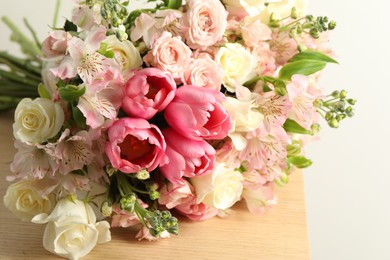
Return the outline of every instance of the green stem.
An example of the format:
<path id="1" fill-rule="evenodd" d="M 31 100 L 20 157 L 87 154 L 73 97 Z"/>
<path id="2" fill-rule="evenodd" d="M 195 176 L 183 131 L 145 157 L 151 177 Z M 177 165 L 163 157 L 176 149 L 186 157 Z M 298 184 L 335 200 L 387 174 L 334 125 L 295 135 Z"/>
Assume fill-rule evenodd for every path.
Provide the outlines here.
<path id="1" fill-rule="evenodd" d="M 18 58 L 3 51 L 0 51 L 0 58 L 4 59 L 18 67 L 28 71 L 37 75 L 38 76 L 42 75 L 41 74 L 41 64 L 39 60 L 38 64 L 40 64 L 37 66 L 33 65 L 29 60 L 23 59 Z"/>
<path id="2" fill-rule="evenodd" d="M 41 44 L 39 40 L 35 31 L 29 23 L 27 19 L 25 17 L 23 20 L 26 27 L 27 27 L 31 34 L 35 42 L 35 43 L 38 47 L 40 49 L 42 48 Z"/>
<path id="3" fill-rule="evenodd" d="M 33 80 L 41 81 L 41 77 L 40 76 L 25 69 L 17 66 L 15 65 L 11 62 L 7 60 L 0 57 L 0 64 L 3 64 L 9 67 L 11 71 L 15 72 L 19 72 L 23 74 L 27 77 Z"/>
<path id="4" fill-rule="evenodd" d="M 302 20 L 306 19 L 306 17 L 303 17 L 286 25 L 280 28 L 279 31 L 282 32 L 288 30 L 290 27 L 291 26 L 295 24 L 296 24 Z"/>
<path id="5" fill-rule="evenodd" d="M 62 0 L 57 0 L 56 2 L 54 15 L 53 20 L 53 24 L 51 25 L 55 28 L 56 28 L 58 19 L 59 12 L 61 1 Z"/>
<path id="6" fill-rule="evenodd" d="M 39 87 L 37 86 L 41 83 L 40 82 L 33 80 L 24 78 L 24 77 L 19 76 L 14 73 L 13 73 L 6 71 L 0 69 L 0 78 L 3 78 L 7 79 L 20 83 L 28 85 L 35 87 Z"/>

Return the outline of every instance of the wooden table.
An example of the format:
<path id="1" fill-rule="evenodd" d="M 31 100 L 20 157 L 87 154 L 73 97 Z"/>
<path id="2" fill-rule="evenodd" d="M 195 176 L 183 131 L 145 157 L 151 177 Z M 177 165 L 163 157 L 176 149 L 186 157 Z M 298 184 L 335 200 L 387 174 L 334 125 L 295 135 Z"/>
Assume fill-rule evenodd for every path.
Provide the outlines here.
<path id="1" fill-rule="evenodd" d="M 201 222 L 192 222 L 184 219 L 180 219 L 180 236 L 153 242 L 144 241 L 140 242 L 134 239 L 137 229 L 113 229 L 112 234 L 112 241 L 106 244 L 98 245 L 85 259 L 137 259 L 267 259 L 309 259 L 309 249 L 307 231 L 302 174 L 298 173 L 292 176 L 289 185 L 277 191 L 279 204 L 262 216 L 250 214 L 246 209 L 243 202 L 234 207 L 235 213 L 225 218 L 216 218 Z M 42 245 L 42 240 L 44 225 L 22 222 L 17 219 L 0 202 L 0 259 L 61 259 L 45 250 Z M 10 173 L 9 166 L 14 154 L 12 130 L 12 112 L 0 113 L 0 196 L 3 197 L 9 183 L 5 182 L 5 177 Z"/>

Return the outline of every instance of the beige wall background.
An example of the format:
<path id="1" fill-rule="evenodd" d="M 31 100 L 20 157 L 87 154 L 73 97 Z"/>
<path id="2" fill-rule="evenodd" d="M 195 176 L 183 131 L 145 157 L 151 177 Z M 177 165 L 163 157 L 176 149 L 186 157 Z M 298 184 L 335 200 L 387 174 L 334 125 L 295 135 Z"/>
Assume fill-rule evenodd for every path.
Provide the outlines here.
<path id="1" fill-rule="evenodd" d="M 304 171 L 308 224 L 312 260 L 345 259 L 390 259 L 389 243 L 390 239 L 390 190 L 389 186 L 390 138 L 390 85 L 389 81 L 390 41 L 390 30 L 388 16 L 390 9 L 390 2 L 385 0 L 360 1 L 352 0 L 311 0 L 309 12 L 315 15 L 326 15 L 337 21 L 338 26 L 331 36 L 332 45 L 337 54 L 340 65 L 328 66 L 320 83 L 328 90 L 347 88 L 350 95 L 358 99 L 356 115 L 352 120 L 344 122 L 338 130 L 330 129 L 324 124 L 320 142 L 310 144 L 306 154 L 314 160 L 314 166 Z M 16 23 L 22 25 L 22 17 L 27 17 L 32 25 L 42 40 L 50 30 L 55 0 L 1 0 L 0 16 L 7 15 Z M 9 30 L 0 22 L 0 49 L 18 52 L 17 48 L 8 40 Z M 72 5 L 72 0 L 63 0 L 60 17 L 69 16 Z"/>

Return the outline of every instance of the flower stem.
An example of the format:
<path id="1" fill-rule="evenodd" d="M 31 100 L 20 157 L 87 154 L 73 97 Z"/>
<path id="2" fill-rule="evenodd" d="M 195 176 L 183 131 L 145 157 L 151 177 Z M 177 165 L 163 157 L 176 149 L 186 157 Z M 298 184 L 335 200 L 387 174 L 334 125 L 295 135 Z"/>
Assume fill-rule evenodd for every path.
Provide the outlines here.
<path id="1" fill-rule="evenodd" d="M 54 15 L 53 19 L 53 23 L 52 25 L 55 29 L 57 26 L 58 17 L 61 1 L 61 0 L 57 0 L 56 2 Z"/>

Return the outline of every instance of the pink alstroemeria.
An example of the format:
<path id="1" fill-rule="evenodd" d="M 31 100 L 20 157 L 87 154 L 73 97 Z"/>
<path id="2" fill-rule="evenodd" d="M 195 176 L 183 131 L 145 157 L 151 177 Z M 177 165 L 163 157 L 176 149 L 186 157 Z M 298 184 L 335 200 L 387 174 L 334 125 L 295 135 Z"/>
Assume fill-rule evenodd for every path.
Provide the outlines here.
<path id="1" fill-rule="evenodd" d="M 94 157 L 92 150 L 92 142 L 87 131 L 81 131 L 70 137 L 70 130 L 66 129 L 61 136 L 55 149 L 55 153 L 56 157 L 59 162 L 60 166 L 59 170 L 61 174 L 65 175 L 70 172 L 76 170 L 82 169 L 85 165 L 89 165 L 93 161 Z"/>
<path id="2" fill-rule="evenodd" d="M 68 43 L 68 51 L 70 56 L 66 56 L 60 64 L 59 67 L 51 69 L 51 72 L 56 76 L 62 79 L 67 79 L 74 78 L 78 74 L 85 84 L 90 84 L 100 74 L 105 72 L 110 66 L 110 60 L 104 56 L 96 52 L 100 48 L 100 44 L 106 37 L 106 28 L 103 26 L 96 27 L 89 33 L 84 41 L 77 37 L 70 39 Z"/>
<path id="3" fill-rule="evenodd" d="M 314 105 L 314 101 L 321 96 L 320 91 L 311 85 L 308 78 L 303 75 L 293 75 L 291 83 L 287 85 L 288 96 L 292 104 L 292 108 L 289 114 L 289 118 L 293 119 L 299 124 L 306 129 L 310 130 L 312 124 L 318 119 L 318 114 Z"/>
<path id="4" fill-rule="evenodd" d="M 158 200 L 158 202 L 162 205 L 164 205 L 169 209 L 175 208 L 176 206 L 184 204 L 190 202 L 193 198 L 194 189 L 189 182 L 184 179 L 183 178 L 180 182 L 174 183 L 169 182 L 165 185 L 159 190 L 160 196 Z"/>
<path id="5" fill-rule="evenodd" d="M 246 202 L 248 208 L 251 213 L 256 214 L 263 214 L 267 208 L 277 204 L 277 199 L 274 193 L 274 182 L 269 182 L 263 185 L 262 184 L 250 183 L 246 182 L 248 183 L 244 183 L 244 189 L 242 195 Z"/>

